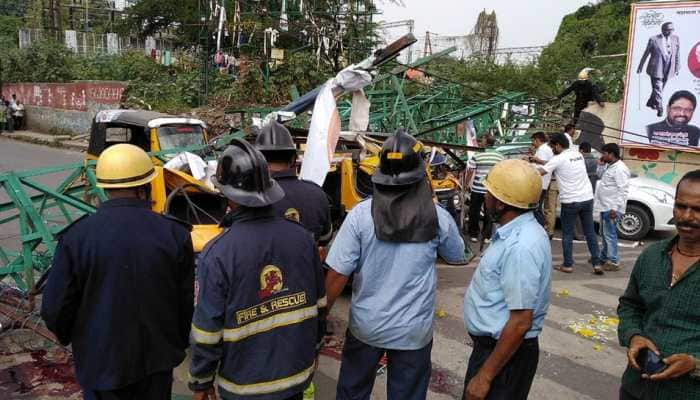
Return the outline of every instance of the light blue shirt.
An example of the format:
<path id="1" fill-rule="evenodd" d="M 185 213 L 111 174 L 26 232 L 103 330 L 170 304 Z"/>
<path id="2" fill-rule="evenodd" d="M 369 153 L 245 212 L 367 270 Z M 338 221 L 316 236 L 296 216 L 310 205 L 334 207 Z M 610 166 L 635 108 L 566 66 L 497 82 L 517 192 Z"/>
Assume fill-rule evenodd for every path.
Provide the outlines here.
<path id="1" fill-rule="evenodd" d="M 352 285 L 353 290 L 349 322 L 349 330 L 356 338 L 369 345 L 380 348 L 402 350 L 415 350 L 423 348 L 432 340 L 437 280 L 435 263 L 438 255 L 449 263 L 466 264 L 465 247 L 458 228 L 450 214 L 440 206 L 436 205 L 439 226 L 438 235 L 431 241 L 419 243 L 397 243 L 381 241 L 375 235 L 371 209 L 371 198 L 356 205 L 347 216 L 332 245 L 326 261 L 328 266 L 342 275 L 349 276 L 354 273 Z"/>
<path id="2" fill-rule="evenodd" d="M 519 216 L 497 230 L 489 246 L 483 255 L 464 298 L 464 313 L 465 327 L 470 334 L 477 336 L 488 336 L 498 340 L 510 314 L 510 310 L 533 310 L 533 323 L 525 338 L 533 338 L 538 336 L 542 328 L 550 300 L 552 259 L 549 239 L 545 231 L 537 222 L 532 211 Z"/>

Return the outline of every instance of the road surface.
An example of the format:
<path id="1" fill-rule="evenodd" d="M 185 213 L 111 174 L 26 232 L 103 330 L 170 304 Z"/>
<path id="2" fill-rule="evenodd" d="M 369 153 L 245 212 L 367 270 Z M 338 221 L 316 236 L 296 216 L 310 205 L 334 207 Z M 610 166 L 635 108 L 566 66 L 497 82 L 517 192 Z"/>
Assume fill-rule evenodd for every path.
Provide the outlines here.
<path id="1" fill-rule="evenodd" d="M 571 276 L 553 271 L 552 301 L 540 339 L 541 352 L 539 366 L 530 397 L 536 400 L 559 400 L 566 399 L 589 400 L 616 400 L 620 377 L 625 367 L 625 351 L 617 345 L 614 319 L 618 298 L 626 286 L 633 263 L 645 246 L 626 242 L 620 252 L 624 269 L 601 277 L 594 276 L 586 262 L 589 256 L 584 243 L 576 243 L 574 249 L 577 268 Z M 428 399 L 460 399 L 468 357 L 471 351 L 470 342 L 463 326 L 462 298 L 478 263 L 478 257 L 467 266 L 462 267 L 438 265 L 438 294 L 434 341 L 432 354 L 433 374 Z M 333 399 L 335 384 L 339 370 L 343 335 L 347 321 L 350 296 L 346 294 L 336 302 L 329 325 L 336 334 L 329 338 L 320 360 L 320 366 L 315 378 L 317 400 Z M 0 138 L 0 173 L 12 169 L 25 169 L 73 162 L 83 159 L 80 153 L 15 142 Z M 385 399 L 386 374 L 380 374 L 377 378 L 373 395 L 373 399 Z M 562 262 L 561 242 L 557 238 L 552 242 L 554 266 Z M 0 378 L 4 369 L 12 368 L 13 360 L 0 354 Z M 186 398 L 187 392 L 182 382 L 176 382 L 174 389 L 177 398 Z M 10 398 L 26 398 L 27 394 L 9 385 Z M 34 391 L 42 394 L 42 398 L 58 398 L 41 392 L 42 385 L 50 385 L 49 378 L 43 377 L 47 381 L 37 385 Z M 661 239 L 660 235 L 651 235 L 647 243 Z M 181 368 L 175 376 L 181 377 L 185 373 Z M 0 380 L 0 392 L 7 383 Z"/>

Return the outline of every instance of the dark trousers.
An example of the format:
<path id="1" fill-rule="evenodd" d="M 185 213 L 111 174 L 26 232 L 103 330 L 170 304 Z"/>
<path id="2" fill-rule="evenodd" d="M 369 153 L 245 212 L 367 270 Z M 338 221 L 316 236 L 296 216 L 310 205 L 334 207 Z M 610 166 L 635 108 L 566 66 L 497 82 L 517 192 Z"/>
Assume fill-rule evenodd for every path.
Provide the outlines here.
<path id="1" fill-rule="evenodd" d="M 646 105 L 651 108 L 658 110 L 663 110 L 663 100 L 662 98 L 663 92 L 667 78 L 660 78 L 650 77 L 651 81 L 651 90 L 650 97 Z"/>
<path id="2" fill-rule="evenodd" d="M 118 389 L 104 391 L 92 390 L 83 390 L 84 400 L 170 400 L 173 381 L 172 369 L 167 371 L 160 372 L 150 375 L 140 381 Z"/>
<path id="3" fill-rule="evenodd" d="M 484 193 L 478 193 L 472 192 L 470 198 L 468 232 L 470 237 L 478 237 L 479 233 L 479 223 L 481 219 L 480 214 L 484 203 L 485 195 Z M 483 238 L 491 239 L 492 222 L 487 213 L 484 213 L 482 230 L 481 230 Z"/>
<path id="4" fill-rule="evenodd" d="M 544 201 L 547 195 L 547 190 L 542 190 L 541 194 L 537 208 L 534 211 L 534 215 L 538 223 L 543 227 L 545 227 L 545 218 L 543 210 L 544 205 Z"/>
<path id="5" fill-rule="evenodd" d="M 537 338 L 524 340 L 520 346 L 500 372 L 493 380 L 486 400 L 526 400 L 528 396 L 537 368 L 539 356 L 539 346 Z M 465 389 L 471 379 L 476 376 L 479 370 L 496 347 L 497 341 L 492 338 L 471 336 L 474 344 L 473 350 L 469 360 L 467 373 L 465 377 Z"/>
<path id="6" fill-rule="evenodd" d="M 574 107 L 574 111 L 572 123 L 576 126 L 578 122 L 581 113 L 588 105 L 588 101 L 582 102 L 581 102 L 577 100 L 575 103 Z"/>
<path id="7" fill-rule="evenodd" d="M 12 117 L 7 117 L 6 126 L 6 130 L 11 133 L 14 132 L 14 118 Z"/>
<path id="8" fill-rule="evenodd" d="M 622 388 L 620 388 L 619 396 L 619 400 L 641 400 L 641 398 L 636 397 L 631 394 L 624 389 Z"/>
<path id="9" fill-rule="evenodd" d="M 563 265 L 567 267 L 572 267 L 574 263 L 573 256 L 573 244 L 575 224 L 577 219 L 581 221 L 590 256 L 593 267 L 600 264 L 598 243 L 594 227 L 593 218 L 593 200 L 589 200 L 584 202 L 564 203 L 561 204 L 562 243 L 564 260 Z"/>
<path id="10" fill-rule="evenodd" d="M 336 400 L 366 400 L 370 398 L 376 376 L 377 366 L 382 356 L 386 353 L 388 362 L 387 367 L 388 378 L 387 385 L 387 400 L 426 400 L 427 393 L 431 371 L 431 356 L 432 341 L 426 346 L 417 350 L 395 350 L 378 348 L 365 344 L 353 336 L 348 329 L 343 352 L 336 396 Z"/>

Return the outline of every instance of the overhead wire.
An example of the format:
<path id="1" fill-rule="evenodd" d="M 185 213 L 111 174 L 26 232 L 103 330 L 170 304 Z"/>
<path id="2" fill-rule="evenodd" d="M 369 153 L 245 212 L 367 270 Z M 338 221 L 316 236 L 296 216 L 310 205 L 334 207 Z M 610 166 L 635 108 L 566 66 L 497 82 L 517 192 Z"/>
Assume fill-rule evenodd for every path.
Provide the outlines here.
<path id="1" fill-rule="evenodd" d="M 411 67 L 410 65 L 405 64 L 395 61 L 400 65 L 422 72 L 425 74 L 450 83 L 461 86 L 468 90 L 484 93 L 463 83 L 444 77 L 424 69 Z M 584 123 L 600 128 L 607 129 L 636 137 L 647 138 L 647 135 L 642 134 L 610 126 L 593 121 L 587 121 Z M 700 150 L 696 147 L 688 145 L 677 144 L 670 141 L 665 141 L 670 145 L 695 151 Z M 648 147 L 652 147 L 661 150 L 669 150 L 669 148 L 656 144 L 640 144 Z M 550 109 L 549 112 L 562 118 L 570 118 L 570 116 Z M 535 99 L 534 101 L 528 102 L 524 102 L 521 104 L 541 104 L 547 102 L 540 99 Z M 621 139 L 618 137 L 610 135 L 605 135 L 601 132 L 601 136 L 617 139 Z M 497 93 L 496 95 L 490 96 L 490 98 L 499 97 Z M 488 93 L 484 96 L 488 97 Z"/>

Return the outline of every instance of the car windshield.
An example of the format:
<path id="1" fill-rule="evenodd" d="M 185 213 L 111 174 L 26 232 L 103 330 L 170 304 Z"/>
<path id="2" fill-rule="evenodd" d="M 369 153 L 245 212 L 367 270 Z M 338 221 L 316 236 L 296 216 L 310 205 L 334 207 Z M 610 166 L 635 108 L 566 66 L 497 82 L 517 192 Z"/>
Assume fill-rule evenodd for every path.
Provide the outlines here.
<path id="1" fill-rule="evenodd" d="M 161 150 L 167 150 L 204 144 L 204 136 L 202 127 L 198 125 L 170 125 L 159 127 L 157 131 Z"/>

